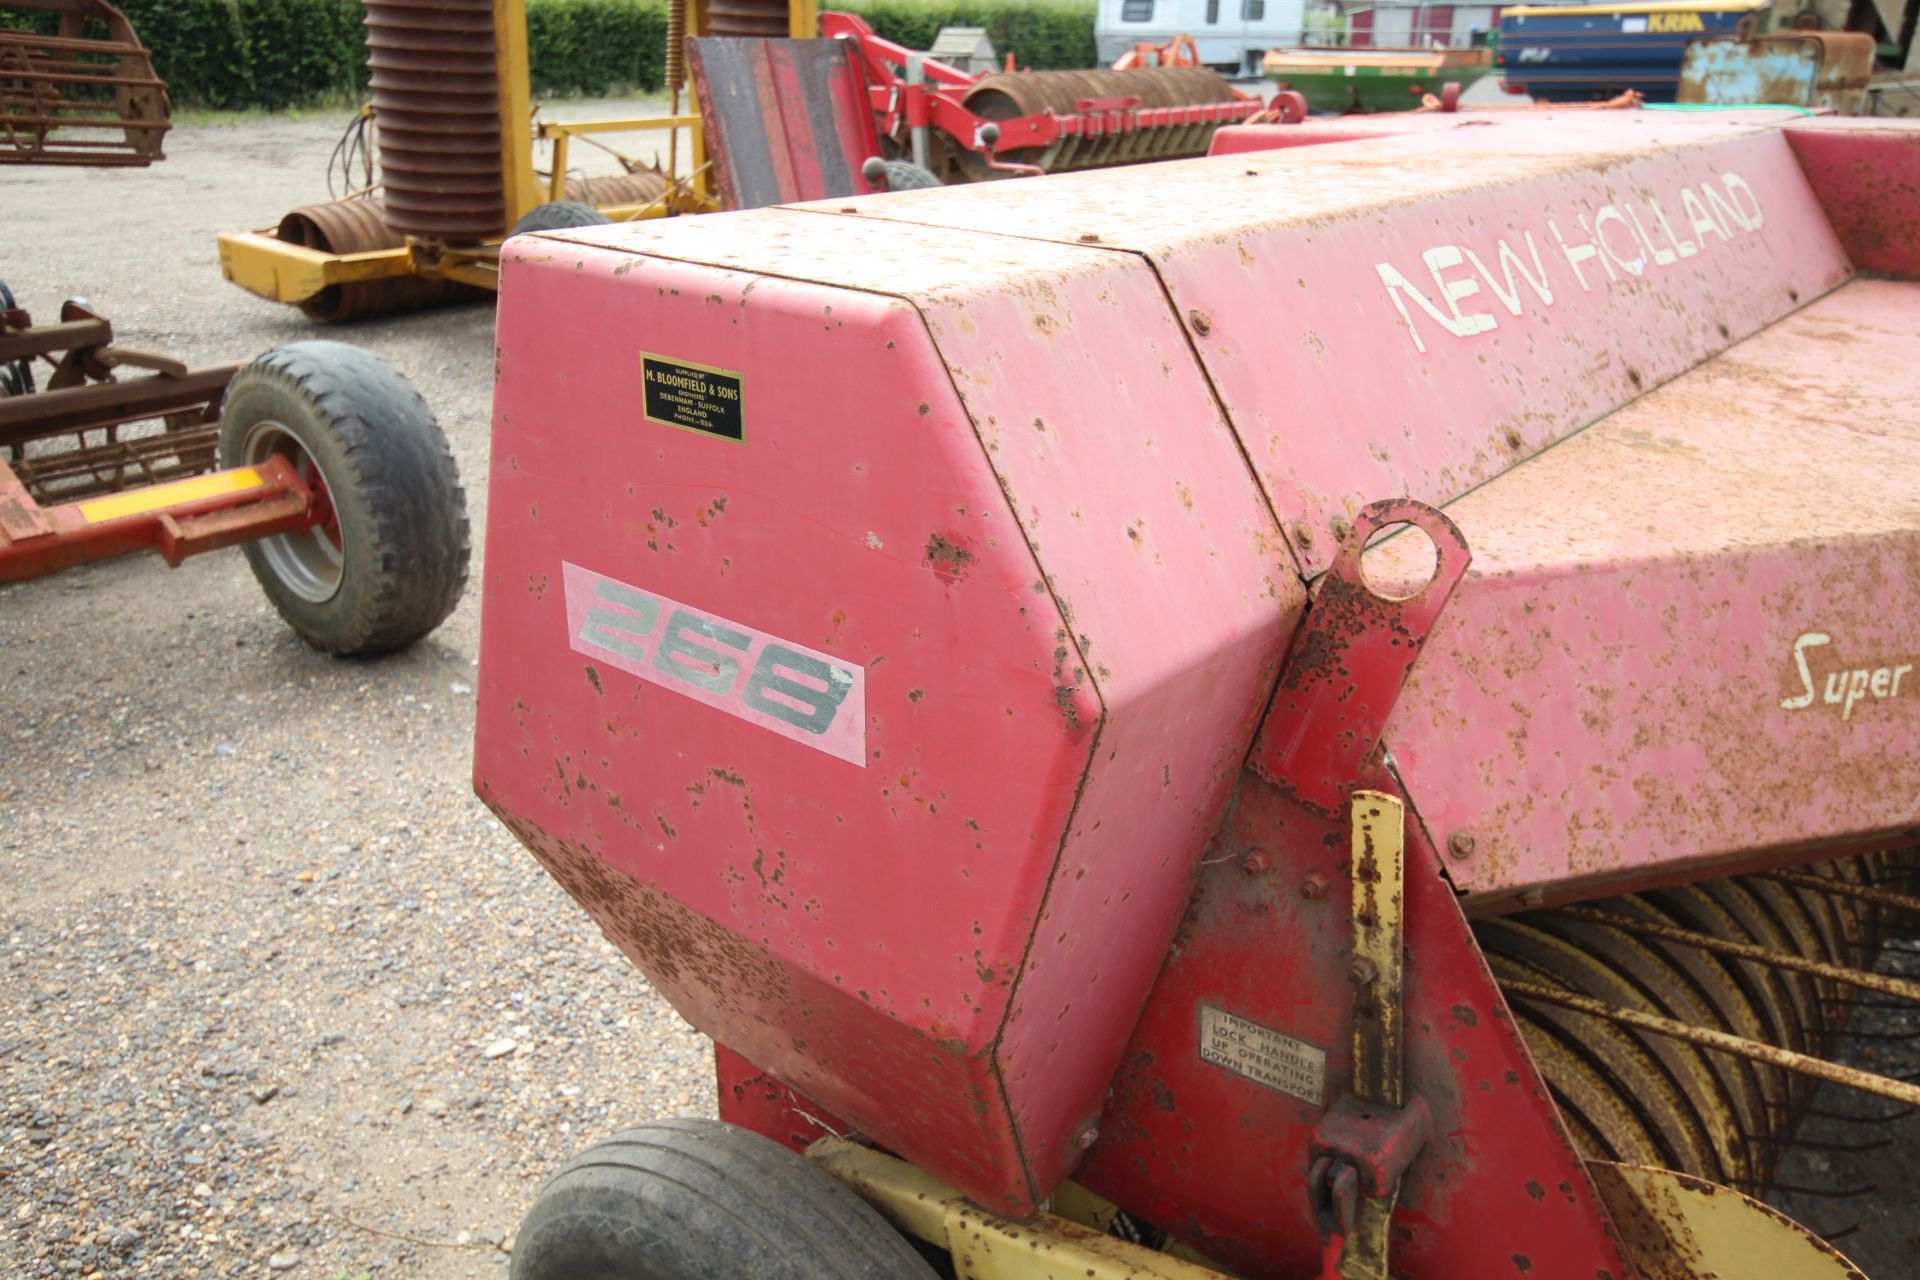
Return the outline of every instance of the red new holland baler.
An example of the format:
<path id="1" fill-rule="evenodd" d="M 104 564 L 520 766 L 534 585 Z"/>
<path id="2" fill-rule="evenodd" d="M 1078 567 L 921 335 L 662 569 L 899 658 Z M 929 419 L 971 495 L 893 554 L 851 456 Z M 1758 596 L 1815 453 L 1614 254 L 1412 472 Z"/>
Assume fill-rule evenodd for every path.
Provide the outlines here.
<path id="1" fill-rule="evenodd" d="M 1761 1205 L 1821 1084 L 1920 1103 L 1920 1086 L 1860 1067 L 1848 1018 L 1920 994 L 1886 959 L 1916 922 L 1910 854 L 1920 803 L 1920 128 L 1758 111 L 1447 114 L 1223 130 L 1210 159 L 515 239 L 504 251 L 475 772 L 479 794 L 671 1003 L 719 1045 L 721 1119 L 647 1124 L 592 1148 L 554 1177 L 520 1228 L 514 1277 L 641 1276 L 1835 1277 L 1859 1274 L 1819 1236 Z"/>

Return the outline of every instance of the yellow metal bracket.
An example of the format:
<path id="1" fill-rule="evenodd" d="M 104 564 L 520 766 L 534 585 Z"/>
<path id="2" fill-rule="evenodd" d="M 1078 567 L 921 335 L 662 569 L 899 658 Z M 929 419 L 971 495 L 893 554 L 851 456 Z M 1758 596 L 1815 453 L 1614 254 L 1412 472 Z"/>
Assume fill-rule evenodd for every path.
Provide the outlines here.
<path id="1" fill-rule="evenodd" d="M 410 247 L 344 255 L 337 255 L 287 242 L 263 232 L 229 232 L 218 234 L 220 263 L 225 279 L 274 302 L 297 303 L 310 299 L 331 285 L 417 274 L 421 269 Z"/>
<path id="2" fill-rule="evenodd" d="M 1734 1190 L 1671 1170 L 1590 1160 L 1586 1164 L 1636 1267 L 1647 1280 L 1692 1280 L 1709 1276 L 1778 1280 L 1863 1280 L 1862 1273 L 1823 1239 L 1774 1210 Z"/>
<path id="3" fill-rule="evenodd" d="M 1045 1212 L 1017 1222 L 983 1210 L 940 1181 L 909 1163 L 843 1139 L 828 1137 L 808 1149 L 809 1157 L 869 1202 L 899 1230 L 949 1252 L 957 1280 L 1229 1280 L 1225 1273 L 1142 1247 Z"/>
<path id="4" fill-rule="evenodd" d="M 506 226 L 510 227 L 541 201 L 538 179 L 534 171 L 529 123 L 531 116 L 530 68 L 525 0 L 493 0 L 493 20 L 495 31 L 501 155 Z"/>
<path id="5" fill-rule="evenodd" d="M 1366 1151 L 1383 1152 L 1387 1128 L 1372 1127 L 1383 1114 L 1394 1116 L 1400 1138 L 1398 1159 L 1405 1161 L 1425 1139 L 1427 1120 L 1424 1104 L 1405 1107 L 1402 1040 L 1403 1018 L 1405 813 L 1403 803 L 1391 794 L 1361 789 L 1350 801 L 1353 1022 L 1353 1094 L 1332 1106 L 1316 1132 L 1309 1190 L 1323 1231 L 1344 1233 L 1336 1271 L 1341 1280 L 1389 1280 L 1390 1221 L 1399 1195 L 1399 1167 L 1387 1172 L 1384 1154 L 1361 1158 Z M 1363 1178 L 1361 1168 L 1380 1167 Z"/>
<path id="6" fill-rule="evenodd" d="M 1394 1107 L 1402 1106 L 1402 1026 L 1404 859 L 1404 807 L 1398 798 L 1380 791 L 1358 790 L 1351 800 L 1352 919 L 1354 954 L 1352 977 L 1355 985 L 1354 1058 L 1354 1093 L 1364 1100 Z"/>

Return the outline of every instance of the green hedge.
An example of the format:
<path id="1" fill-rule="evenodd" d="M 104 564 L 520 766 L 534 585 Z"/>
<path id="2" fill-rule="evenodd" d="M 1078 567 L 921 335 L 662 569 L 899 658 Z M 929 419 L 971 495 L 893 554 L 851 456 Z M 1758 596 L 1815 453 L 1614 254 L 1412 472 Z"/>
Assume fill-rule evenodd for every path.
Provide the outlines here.
<path id="1" fill-rule="evenodd" d="M 366 93 L 367 75 L 361 0 L 116 0 L 152 53 L 177 105 L 278 110 L 302 104 L 356 101 Z M 666 14 L 661 0 L 527 0 L 531 77 L 535 94 L 585 95 L 658 90 L 662 80 Z M 1093 0 L 854 0 L 843 5 L 827 4 L 863 14 L 882 35 L 914 48 L 928 48 L 941 25 L 987 27 L 997 51 L 1015 53 L 1022 65 L 1040 68 L 1093 66 Z M 50 28 L 49 14 L 8 10 L 0 0 L 0 25 Z"/>
<path id="2" fill-rule="evenodd" d="M 641 0 L 527 0 L 530 77 L 535 94 L 595 95 L 630 90 L 657 90 L 663 82 L 666 21 L 664 4 Z"/>

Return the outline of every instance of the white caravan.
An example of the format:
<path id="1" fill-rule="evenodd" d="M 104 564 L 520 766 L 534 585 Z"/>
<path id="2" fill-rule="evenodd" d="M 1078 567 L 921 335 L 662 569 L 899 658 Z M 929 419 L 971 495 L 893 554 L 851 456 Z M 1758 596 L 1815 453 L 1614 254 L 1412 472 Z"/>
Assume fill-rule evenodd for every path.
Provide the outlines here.
<path id="1" fill-rule="evenodd" d="M 1296 46 L 1303 42 L 1305 0 L 1098 0 L 1095 35 L 1100 63 L 1107 66 L 1138 43 L 1163 44 L 1184 32 L 1195 39 L 1200 60 L 1229 76 L 1260 74 L 1261 57 L 1268 48 Z"/>

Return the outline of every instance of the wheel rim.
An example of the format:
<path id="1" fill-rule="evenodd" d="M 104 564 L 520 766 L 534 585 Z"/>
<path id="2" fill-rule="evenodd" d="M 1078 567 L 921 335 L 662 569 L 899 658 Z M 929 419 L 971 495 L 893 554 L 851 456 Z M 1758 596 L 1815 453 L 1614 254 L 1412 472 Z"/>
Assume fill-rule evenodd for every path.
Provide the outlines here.
<path id="1" fill-rule="evenodd" d="M 242 450 L 246 465 L 262 465 L 276 456 L 283 457 L 312 492 L 317 521 L 303 531 L 269 536 L 255 543 L 277 579 L 301 599 L 324 604 L 338 592 L 344 573 L 344 540 L 337 511 L 331 497 L 332 488 L 322 468 L 298 436 L 278 421 L 264 420 L 250 427 Z"/>

